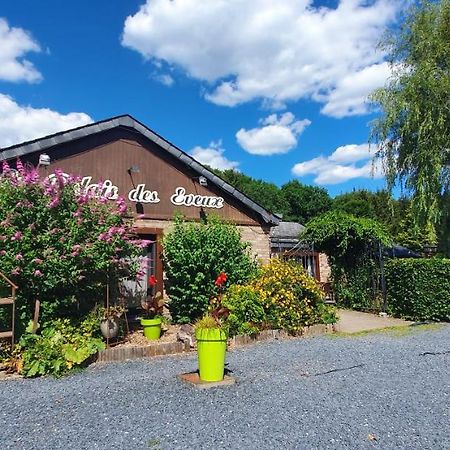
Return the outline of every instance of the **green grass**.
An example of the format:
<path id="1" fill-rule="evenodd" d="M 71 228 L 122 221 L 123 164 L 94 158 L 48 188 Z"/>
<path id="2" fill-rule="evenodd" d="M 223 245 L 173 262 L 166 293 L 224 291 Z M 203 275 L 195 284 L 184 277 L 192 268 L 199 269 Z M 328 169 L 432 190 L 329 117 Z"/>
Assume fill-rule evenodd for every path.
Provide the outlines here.
<path id="1" fill-rule="evenodd" d="M 412 325 L 396 326 L 367 330 L 362 331 L 353 333 L 342 332 L 338 332 L 325 335 L 331 338 L 352 337 L 364 337 L 373 334 L 381 334 L 394 337 L 402 337 L 410 335 L 418 332 L 431 331 L 437 330 L 443 327 L 443 324 L 437 323 L 433 323 L 431 324 Z"/>

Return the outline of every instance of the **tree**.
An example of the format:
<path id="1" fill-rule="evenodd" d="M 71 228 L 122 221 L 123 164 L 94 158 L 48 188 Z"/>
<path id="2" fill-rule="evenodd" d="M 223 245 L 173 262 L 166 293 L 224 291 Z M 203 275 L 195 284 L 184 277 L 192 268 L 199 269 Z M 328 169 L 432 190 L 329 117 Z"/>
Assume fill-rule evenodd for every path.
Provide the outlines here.
<path id="1" fill-rule="evenodd" d="M 356 190 L 354 191 L 342 194 L 335 197 L 333 203 L 333 209 L 341 211 L 358 217 L 375 218 L 375 213 L 370 192 L 366 190 Z"/>
<path id="2" fill-rule="evenodd" d="M 327 191 L 323 188 L 304 185 L 295 179 L 281 186 L 281 192 L 287 205 L 287 209 L 283 218 L 288 221 L 293 221 L 303 223 L 303 224 L 320 214 L 330 210 L 332 205 L 332 201 Z"/>
<path id="3" fill-rule="evenodd" d="M 260 180 L 255 179 L 240 172 L 230 169 L 222 171 L 217 169 L 212 170 L 219 176 L 231 185 L 271 212 L 284 214 L 287 209 L 287 205 L 279 188 L 275 184 Z"/>
<path id="4" fill-rule="evenodd" d="M 404 219 L 409 206 L 410 202 L 407 198 L 394 199 L 387 190 L 382 190 L 374 192 L 366 190 L 356 190 L 336 196 L 333 202 L 333 209 L 339 211 L 361 218 L 372 218 L 383 224 L 389 231 L 392 236 L 396 238 L 396 242 L 399 242 L 397 238 L 398 234 L 406 231 Z M 409 221 L 407 226 L 411 227 L 412 225 Z"/>
<path id="5" fill-rule="evenodd" d="M 383 41 L 383 48 L 388 52 L 392 75 L 385 87 L 377 90 L 371 96 L 371 100 L 380 107 L 382 115 L 372 123 L 371 140 L 378 145 L 377 157 L 383 161 L 386 172 L 388 187 L 390 191 L 398 183 L 411 193 L 414 220 L 431 232 L 434 225 L 438 222 L 440 213 L 439 202 L 440 196 L 449 189 L 450 169 L 450 0 L 443 0 L 438 2 L 426 1 L 408 11 L 405 21 Z"/>

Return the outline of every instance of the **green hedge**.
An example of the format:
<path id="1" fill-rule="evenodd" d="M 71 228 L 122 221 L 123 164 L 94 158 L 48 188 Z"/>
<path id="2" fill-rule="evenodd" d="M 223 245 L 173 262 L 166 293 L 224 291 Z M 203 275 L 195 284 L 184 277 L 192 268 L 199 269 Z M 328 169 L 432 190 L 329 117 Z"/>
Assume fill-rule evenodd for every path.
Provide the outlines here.
<path id="1" fill-rule="evenodd" d="M 386 267 L 387 294 L 389 311 L 395 315 L 414 320 L 427 320 L 450 321 L 450 259 L 395 259 L 387 262 Z"/>

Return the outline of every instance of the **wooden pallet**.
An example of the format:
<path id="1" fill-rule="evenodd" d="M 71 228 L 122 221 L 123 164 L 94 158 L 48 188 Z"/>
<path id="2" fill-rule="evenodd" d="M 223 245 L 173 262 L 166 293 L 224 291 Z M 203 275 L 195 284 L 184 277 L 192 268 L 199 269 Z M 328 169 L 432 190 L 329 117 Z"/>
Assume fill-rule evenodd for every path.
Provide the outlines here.
<path id="1" fill-rule="evenodd" d="M 12 306 L 12 311 L 11 330 L 5 330 L 0 332 L 0 339 L 11 339 L 11 348 L 14 344 L 14 340 L 15 336 L 14 337 L 15 314 L 15 302 L 17 286 L 10 280 L 0 271 L 0 277 L 3 281 L 7 283 L 11 290 L 11 295 L 7 297 L 0 297 L 0 306 Z"/>

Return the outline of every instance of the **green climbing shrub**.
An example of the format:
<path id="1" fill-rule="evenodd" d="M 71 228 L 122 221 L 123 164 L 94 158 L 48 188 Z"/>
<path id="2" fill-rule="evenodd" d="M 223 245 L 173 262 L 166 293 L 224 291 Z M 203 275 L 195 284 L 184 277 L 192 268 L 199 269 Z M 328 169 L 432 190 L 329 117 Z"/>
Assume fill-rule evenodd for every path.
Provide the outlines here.
<path id="1" fill-rule="evenodd" d="M 338 303 L 344 306 L 357 309 L 372 308 L 377 304 L 379 295 L 378 279 L 380 270 L 378 260 L 379 251 L 381 246 L 387 246 L 391 244 L 391 238 L 385 226 L 372 219 L 366 218 L 361 218 L 339 211 L 331 211 L 315 218 L 307 224 L 305 232 L 301 235 L 301 239 L 313 245 L 315 250 L 326 253 L 330 262 L 333 287 Z"/>

